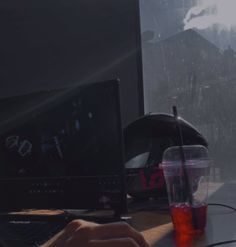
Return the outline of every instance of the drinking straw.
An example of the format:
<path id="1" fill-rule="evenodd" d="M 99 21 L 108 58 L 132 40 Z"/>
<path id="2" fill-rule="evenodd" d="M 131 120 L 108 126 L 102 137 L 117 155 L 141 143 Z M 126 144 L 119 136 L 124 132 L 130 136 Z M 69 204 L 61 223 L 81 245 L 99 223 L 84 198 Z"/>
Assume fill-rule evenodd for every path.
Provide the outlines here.
<path id="1" fill-rule="evenodd" d="M 193 206 L 193 197 L 189 179 L 186 167 L 186 160 L 184 151 L 183 146 L 184 145 L 183 140 L 182 129 L 179 123 L 178 118 L 177 107 L 175 106 L 173 106 L 173 113 L 177 130 L 177 136 L 179 143 L 179 148 L 181 160 L 181 164 L 183 176 L 182 178 L 186 187 L 186 191 L 185 191 L 188 197 L 189 202 L 192 212 L 193 223 L 193 227 L 196 229 L 198 229 L 197 218 L 195 210 L 195 208 L 191 206 Z M 184 199 L 183 197 L 182 199 Z"/>

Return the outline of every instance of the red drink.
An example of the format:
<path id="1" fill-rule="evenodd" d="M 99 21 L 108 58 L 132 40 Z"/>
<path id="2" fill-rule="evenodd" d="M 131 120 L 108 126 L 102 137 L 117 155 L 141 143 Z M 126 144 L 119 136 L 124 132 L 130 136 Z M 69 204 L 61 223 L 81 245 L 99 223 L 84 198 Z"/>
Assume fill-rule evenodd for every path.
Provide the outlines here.
<path id="1" fill-rule="evenodd" d="M 207 207 L 206 203 L 192 206 L 186 203 L 181 203 L 177 204 L 172 204 L 170 207 L 171 212 L 172 220 L 175 230 L 177 233 L 186 234 L 200 234 L 204 232 L 204 229 L 206 225 Z"/>

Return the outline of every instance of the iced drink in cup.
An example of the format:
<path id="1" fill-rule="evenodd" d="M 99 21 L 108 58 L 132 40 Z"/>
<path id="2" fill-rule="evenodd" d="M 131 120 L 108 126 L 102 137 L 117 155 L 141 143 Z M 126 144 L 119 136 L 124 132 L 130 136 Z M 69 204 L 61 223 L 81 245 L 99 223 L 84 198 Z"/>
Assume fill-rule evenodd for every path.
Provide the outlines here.
<path id="1" fill-rule="evenodd" d="M 198 234 L 203 233 L 206 225 L 207 209 L 208 185 L 208 180 L 211 161 L 208 154 L 208 150 L 204 146 L 198 145 L 194 145 L 192 146 L 177 146 L 168 148 L 163 155 L 162 167 L 166 183 L 171 215 L 174 228 L 177 233 L 188 234 Z M 182 156 L 184 153 L 184 161 Z"/>

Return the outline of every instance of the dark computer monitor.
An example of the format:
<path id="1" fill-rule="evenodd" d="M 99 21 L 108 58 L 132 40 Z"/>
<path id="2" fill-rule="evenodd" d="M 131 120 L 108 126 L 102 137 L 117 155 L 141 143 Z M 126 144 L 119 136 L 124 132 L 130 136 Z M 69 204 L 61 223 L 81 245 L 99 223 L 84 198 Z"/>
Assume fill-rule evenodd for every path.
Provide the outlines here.
<path id="1" fill-rule="evenodd" d="M 122 212 L 126 206 L 126 198 L 124 180 L 124 172 L 122 144 L 122 134 L 119 99 L 119 80 L 113 80 L 58 90 L 52 90 L 2 99 L 0 106 L 1 111 L 0 124 L 0 196 L 1 200 L 0 209 L 9 210 L 25 208 L 54 208 L 87 209 L 109 209 Z"/>

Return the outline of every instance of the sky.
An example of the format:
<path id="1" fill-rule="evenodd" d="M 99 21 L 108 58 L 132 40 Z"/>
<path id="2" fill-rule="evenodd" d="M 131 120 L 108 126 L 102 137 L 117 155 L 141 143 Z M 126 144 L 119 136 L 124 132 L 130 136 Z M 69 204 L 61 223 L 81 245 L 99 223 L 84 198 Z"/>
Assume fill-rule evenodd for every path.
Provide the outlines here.
<path id="1" fill-rule="evenodd" d="M 229 45 L 236 50 L 236 16 L 235 12 L 236 8 L 236 0 L 140 0 L 141 14 L 141 29 L 143 33 L 148 30 L 152 31 L 154 34 L 153 43 L 162 40 L 188 29 L 193 29 L 199 32 L 204 37 L 217 46 L 222 49 L 226 49 Z"/>
<path id="2" fill-rule="evenodd" d="M 236 29 L 236 17 L 235 13 L 236 5 L 236 0 L 200 0 L 194 7 L 190 8 L 185 17 L 183 21 L 184 23 L 184 29 L 195 28 L 201 30 L 211 28 L 215 25 L 217 25 L 219 32 L 223 29 L 228 29 L 226 30 Z"/>

